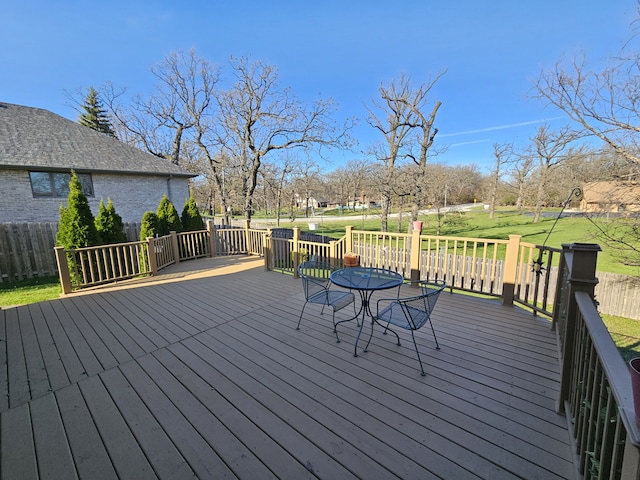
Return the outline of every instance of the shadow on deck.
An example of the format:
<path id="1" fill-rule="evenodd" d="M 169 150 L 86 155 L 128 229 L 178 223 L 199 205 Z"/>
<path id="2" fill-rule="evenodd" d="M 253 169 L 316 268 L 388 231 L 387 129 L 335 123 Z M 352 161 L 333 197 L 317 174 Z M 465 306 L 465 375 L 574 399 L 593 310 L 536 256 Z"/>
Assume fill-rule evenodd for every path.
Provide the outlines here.
<path id="1" fill-rule="evenodd" d="M 245 257 L 217 257 L 179 264 L 162 275 L 0 312 L 0 356 L 6 364 L 0 373 L 0 468 L 1 478 L 192 478 L 411 478 L 558 479 L 575 477 L 565 416 L 555 414 L 559 375 L 555 334 L 545 320 L 495 301 L 447 293 L 441 296 L 432 319 L 442 348 L 436 351 L 428 328 L 417 333 L 427 377 L 421 377 L 409 332 L 399 332 L 403 344 L 399 347 L 377 329 L 368 352 L 354 358 L 355 322 L 340 325 L 341 343 L 335 343 L 330 314 L 320 315 L 320 307 L 308 306 L 299 332 L 294 329 L 304 300 L 299 279 L 264 270 L 262 261 Z M 337 315 L 347 318 L 348 307 Z"/>

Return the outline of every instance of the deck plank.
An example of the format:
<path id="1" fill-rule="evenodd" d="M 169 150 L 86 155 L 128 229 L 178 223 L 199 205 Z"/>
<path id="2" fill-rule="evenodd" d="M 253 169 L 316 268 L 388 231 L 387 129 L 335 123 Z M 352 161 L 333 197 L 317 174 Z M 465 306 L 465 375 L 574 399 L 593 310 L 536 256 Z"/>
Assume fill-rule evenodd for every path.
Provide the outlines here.
<path id="1" fill-rule="evenodd" d="M 56 345 L 49 328 L 42 307 L 41 303 L 20 307 L 28 309 L 38 342 L 46 370 L 49 384 L 52 391 L 57 390 L 67 385 L 69 385 L 70 381 Z"/>
<path id="2" fill-rule="evenodd" d="M 300 471 L 307 466 L 309 470 L 323 478 L 358 478 L 332 459 L 331 455 L 321 450 L 312 444 L 289 424 L 273 414 L 268 406 L 264 406 L 262 397 L 263 391 L 256 392 L 253 385 L 249 381 L 250 390 L 244 390 L 241 386 L 236 384 L 200 355 L 209 356 L 212 352 L 192 338 L 181 342 L 194 354 L 188 360 L 189 365 L 196 373 L 209 381 L 226 399 L 232 405 L 237 408 L 264 432 L 268 432 L 273 441 L 285 448 L 298 464 Z M 186 358 L 186 353 L 182 350 L 181 358 Z M 378 472 L 374 478 L 382 478 Z M 172 352 L 178 346 L 174 346 Z"/>
<path id="3" fill-rule="evenodd" d="M 51 387 L 46 369 L 41 347 L 40 347 L 29 308 L 22 307 L 17 309 L 19 325 L 27 370 L 30 398 L 36 398 L 50 391 Z"/>
<path id="4" fill-rule="evenodd" d="M 138 395 L 119 369 L 112 369 L 101 374 L 101 378 L 127 424 L 133 433 L 157 475 L 161 478 L 192 478 L 195 474 L 179 451 L 142 400 Z"/>
<path id="5" fill-rule="evenodd" d="M 39 478 L 62 479 L 77 479 L 78 477 L 69 445 L 54 395 L 50 393 L 28 403 L 31 414 L 33 433 L 35 448 L 38 459 Z"/>
<path id="6" fill-rule="evenodd" d="M 46 326 L 49 330 L 60 359 L 64 367 L 66 375 L 70 382 L 75 382 L 83 378 L 87 378 L 87 374 L 70 338 L 66 334 L 63 324 L 60 322 L 53 305 L 61 300 L 47 301 L 40 304 L 44 318 L 46 319 Z"/>
<path id="7" fill-rule="evenodd" d="M 61 416 L 68 439 L 72 455 L 75 460 L 79 477 L 90 479 L 113 478 L 117 475 L 89 411 L 77 384 L 73 384 L 56 392 L 56 398 Z"/>
<path id="8" fill-rule="evenodd" d="M 82 304 L 79 304 L 71 299 L 62 303 L 69 318 L 73 320 L 72 326 L 92 353 L 89 357 L 91 366 L 88 372 L 91 375 L 98 373 L 103 370 L 117 366 L 119 363 L 106 344 L 110 339 L 97 334 L 94 325 L 96 322 L 93 310 L 86 308 L 82 308 Z"/>
<path id="9" fill-rule="evenodd" d="M 210 376 L 207 372 L 208 366 L 196 355 L 181 344 L 176 344 L 165 350 L 156 352 L 155 356 L 178 376 L 185 386 L 211 412 L 210 421 L 219 423 L 225 428 L 261 462 L 267 470 L 278 473 L 281 478 L 311 478 L 310 473 L 302 466 L 283 448 L 272 440 L 263 429 L 261 429 L 253 422 L 234 404 L 223 395 L 211 381 Z M 232 461 L 238 461 L 236 449 L 232 448 Z M 241 478 L 264 478 L 261 476 L 254 477 L 250 476 Z"/>
<path id="10" fill-rule="evenodd" d="M 29 380 L 27 372 L 27 367 L 19 321 L 18 320 L 18 309 L 14 308 L 5 311 L 7 352 L 6 355 L 8 380 L 9 400 L 9 405 L 13 407 L 24 403 L 31 399 L 29 387 Z"/>
<path id="11" fill-rule="evenodd" d="M 198 478 L 235 478 L 235 476 L 225 463 L 197 431 L 192 424 L 188 422 L 179 410 L 149 376 L 138 362 L 129 362 L 120 368 L 124 376 L 132 386 L 149 411 L 160 425 Z M 140 358 L 152 372 L 158 368 L 158 363 L 153 361 L 150 356 Z"/>
<path id="12" fill-rule="evenodd" d="M 33 438 L 31 420 L 28 404 L 25 403 L 0 414 L 0 455 L 0 478 L 9 479 L 38 480 L 37 460 Z"/>
<path id="13" fill-rule="evenodd" d="M 82 321 L 80 318 L 76 322 L 74 318 L 67 309 L 67 305 L 71 302 L 53 301 L 50 304 L 52 309 L 55 313 L 62 329 L 69 340 L 70 344 L 82 366 L 82 371 L 79 378 L 94 375 L 100 373 L 103 369 L 98 357 L 96 353 L 88 342 L 79 326 Z"/>
<path id="14" fill-rule="evenodd" d="M 78 384 L 94 423 L 99 432 L 107 453 L 119 477 L 123 479 L 153 480 L 158 478 L 152 466 L 142 450 L 131 430 L 127 425 L 100 378 L 96 376 L 80 382 Z"/>
<path id="15" fill-rule="evenodd" d="M 227 459 L 228 466 L 238 478 L 255 478 L 266 479 L 275 477 L 253 453 L 251 449 L 239 441 L 236 435 L 225 426 L 216 416 L 216 410 L 208 395 L 203 398 L 197 396 L 201 391 L 190 383 L 185 377 L 193 377 L 193 373 L 173 355 L 166 350 L 162 350 L 138 360 L 140 364 L 163 392 L 183 414 L 188 422 L 192 425 L 215 452 L 219 452 L 221 458 Z M 206 392 L 212 392 L 211 385 L 206 385 Z"/>

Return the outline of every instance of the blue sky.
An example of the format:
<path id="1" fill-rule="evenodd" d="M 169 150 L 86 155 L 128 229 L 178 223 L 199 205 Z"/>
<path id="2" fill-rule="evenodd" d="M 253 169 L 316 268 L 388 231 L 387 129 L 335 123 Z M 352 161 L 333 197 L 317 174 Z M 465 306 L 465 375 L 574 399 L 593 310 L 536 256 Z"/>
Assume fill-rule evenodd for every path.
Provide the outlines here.
<path id="1" fill-rule="evenodd" d="M 0 28 L 0 101 L 44 108 L 76 121 L 77 113 L 69 106 L 65 92 L 111 83 L 143 96 L 153 91 L 154 80 L 149 70 L 172 51 L 193 49 L 213 63 L 225 66 L 229 56 L 245 56 L 277 66 L 281 83 L 303 100 L 331 97 L 339 104 L 339 117 L 356 116 L 361 123 L 354 132 L 361 150 L 380 138 L 365 121 L 367 104 L 376 96 L 379 84 L 406 74 L 419 84 L 446 70 L 432 91 L 432 99 L 443 101 L 436 122 L 439 143 L 449 147 L 437 160 L 450 164 L 476 163 L 484 171 L 492 166 L 493 143 L 525 144 L 543 121 L 561 127 L 565 119 L 531 97 L 533 84 L 542 69 L 583 54 L 595 68 L 608 57 L 618 54 L 632 34 L 632 23 L 638 14 L 636 0 L 490 0 L 435 1 L 431 0 L 365 0 L 267 1 L 263 0 L 179 2 L 137 0 L 102 2 L 22 0 L 4 3 Z M 365 158 L 357 152 L 334 155 L 330 168 L 352 158 Z"/>

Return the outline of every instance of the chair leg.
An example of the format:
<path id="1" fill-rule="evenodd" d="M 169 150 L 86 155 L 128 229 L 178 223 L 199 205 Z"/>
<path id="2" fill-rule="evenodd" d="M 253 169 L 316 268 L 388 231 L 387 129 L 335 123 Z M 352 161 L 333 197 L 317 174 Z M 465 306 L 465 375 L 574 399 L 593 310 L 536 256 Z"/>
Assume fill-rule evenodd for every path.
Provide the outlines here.
<path id="1" fill-rule="evenodd" d="M 436 349 L 439 350 L 440 348 L 437 339 L 434 329 L 433 325 L 430 319 L 428 320 L 433 334 L 436 345 Z"/>
<path id="2" fill-rule="evenodd" d="M 303 306 L 296 329 L 297 330 L 299 330 L 300 329 L 300 325 L 301 321 L 305 308 L 307 304 L 307 302 L 305 302 L 305 304 Z"/>
<path id="3" fill-rule="evenodd" d="M 337 330 L 337 325 L 335 319 L 335 310 L 333 310 L 333 318 L 334 332 L 336 336 L 336 339 L 337 343 L 340 343 L 340 341 Z"/>
<path id="4" fill-rule="evenodd" d="M 417 353 L 418 360 L 420 365 L 421 372 L 421 376 L 426 376 L 426 374 L 424 371 L 416 341 L 413 330 L 411 330 L 412 337 L 416 353 Z"/>
<path id="5" fill-rule="evenodd" d="M 400 346 L 401 345 L 400 340 L 398 335 L 394 330 L 389 327 L 390 323 L 387 323 L 387 324 L 384 329 L 383 334 L 386 335 L 387 333 L 387 331 L 389 331 L 395 335 L 396 339 L 396 345 Z"/>

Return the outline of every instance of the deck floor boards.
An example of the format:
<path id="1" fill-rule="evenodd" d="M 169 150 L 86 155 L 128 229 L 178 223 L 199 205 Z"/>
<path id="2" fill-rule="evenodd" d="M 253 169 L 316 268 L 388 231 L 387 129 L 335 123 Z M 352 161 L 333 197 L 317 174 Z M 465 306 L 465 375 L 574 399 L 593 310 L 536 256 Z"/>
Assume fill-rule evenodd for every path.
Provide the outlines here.
<path id="1" fill-rule="evenodd" d="M 329 309 L 322 316 L 318 305 L 307 306 L 299 331 L 295 329 L 304 301 L 300 281 L 282 273 L 265 272 L 260 259 L 225 257 L 186 262 L 155 278 L 128 282 L 47 302 L 0 311 L 0 355 L 6 367 L 0 374 L 0 479 L 29 478 L 154 479 L 159 478 L 324 478 L 565 479 L 576 478 L 565 417 L 554 412 L 559 380 L 556 339 L 547 321 L 517 308 L 502 306 L 498 301 L 443 293 L 432 316 L 441 349 L 437 350 L 429 327 L 416 334 L 427 377 L 421 377 L 410 333 L 400 329 L 401 346 L 376 326 L 368 352 L 362 352 L 372 327 L 365 323 L 356 358 L 353 347 L 358 330 L 354 320 L 337 326 L 341 342 L 336 342 Z M 353 311 L 347 307 L 336 314 L 337 320 L 347 319 Z M 416 291 L 404 285 L 401 294 L 412 294 Z"/>

